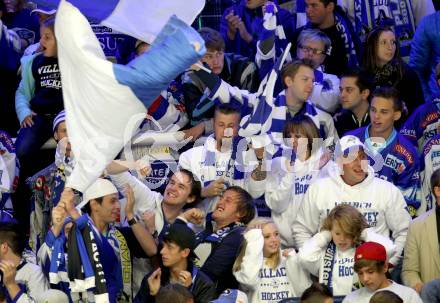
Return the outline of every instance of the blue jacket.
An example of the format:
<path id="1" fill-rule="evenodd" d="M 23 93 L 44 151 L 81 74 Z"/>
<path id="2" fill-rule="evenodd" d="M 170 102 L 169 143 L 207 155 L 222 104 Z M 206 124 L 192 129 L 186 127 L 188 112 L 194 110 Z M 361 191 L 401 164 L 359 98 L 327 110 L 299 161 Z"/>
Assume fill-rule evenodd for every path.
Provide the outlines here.
<path id="1" fill-rule="evenodd" d="M 375 169 L 375 175 L 380 178 L 388 181 L 392 183 L 400 189 L 407 203 L 411 215 L 415 216 L 417 210 L 420 206 L 420 195 L 421 189 L 420 176 L 419 172 L 420 168 L 419 156 L 415 148 L 405 137 L 400 135 L 395 129 L 387 139 L 384 146 L 379 149 L 379 153 L 376 153 L 370 140 L 369 126 L 354 130 L 347 134 L 357 136 L 366 145 L 366 152 L 369 158 L 370 164 Z"/>
<path id="2" fill-rule="evenodd" d="M 418 147 L 420 153 L 427 141 L 440 132 L 440 94 L 438 97 L 433 99 L 431 103 L 426 103 L 418 107 L 414 113 L 410 116 L 401 129 L 400 133 L 406 137 L 414 146 Z"/>
<path id="3" fill-rule="evenodd" d="M 409 64 L 416 72 L 420 78 L 425 96 L 425 100 L 431 100 L 434 95 L 440 94 L 440 88 L 437 83 L 435 73 L 436 66 L 440 61 L 440 10 L 434 14 L 429 15 L 424 18 L 419 25 L 412 41 Z"/>
<path id="4" fill-rule="evenodd" d="M 261 27 L 263 16 L 261 7 L 253 10 L 246 8 L 246 0 L 242 0 L 241 2 L 225 10 L 225 11 L 221 19 L 220 27 L 220 31 L 225 41 L 227 52 L 231 52 L 245 56 L 253 60 L 256 53 L 256 43 L 258 39 L 258 34 L 261 29 Z M 237 29 L 234 40 L 230 40 L 227 35 L 228 29 L 228 23 L 225 18 L 232 10 L 235 16 L 236 15 L 240 17 L 244 23 L 248 32 L 253 36 L 253 40 L 249 44 L 241 38 Z M 296 22 L 295 17 L 286 10 L 277 6 L 278 9 L 277 16 L 278 23 L 283 27 L 287 39 L 283 39 L 285 44 L 282 49 L 286 46 L 293 34 L 296 28 Z"/>

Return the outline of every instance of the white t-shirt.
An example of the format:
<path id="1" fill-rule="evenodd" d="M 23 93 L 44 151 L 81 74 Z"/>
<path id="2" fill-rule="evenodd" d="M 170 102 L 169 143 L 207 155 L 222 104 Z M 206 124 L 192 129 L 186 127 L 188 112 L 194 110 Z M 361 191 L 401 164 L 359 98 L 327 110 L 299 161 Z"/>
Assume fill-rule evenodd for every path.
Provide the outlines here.
<path id="1" fill-rule="evenodd" d="M 419 296 L 416 291 L 411 288 L 398 284 L 390 280 L 391 285 L 385 288 L 379 289 L 375 291 L 371 291 L 366 287 L 357 290 L 347 295 L 343 301 L 343 303 L 369 303 L 371 297 L 377 292 L 387 290 L 392 291 L 403 299 L 404 303 L 424 303 Z"/>

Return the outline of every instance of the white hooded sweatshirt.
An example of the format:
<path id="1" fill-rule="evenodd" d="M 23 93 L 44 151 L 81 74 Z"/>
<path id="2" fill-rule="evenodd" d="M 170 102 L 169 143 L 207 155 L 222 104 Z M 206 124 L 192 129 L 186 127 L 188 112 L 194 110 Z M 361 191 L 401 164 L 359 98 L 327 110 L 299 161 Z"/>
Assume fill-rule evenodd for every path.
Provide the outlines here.
<path id="1" fill-rule="evenodd" d="M 263 255 L 264 239 L 261 229 L 251 229 L 243 235 L 247 242 L 245 254 L 242 261 L 240 270 L 233 273 L 240 285 L 240 288 L 247 292 L 249 302 L 256 303 L 275 303 L 287 298 L 300 296 L 304 290 L 310 286 L 311 282 L 308 275 L 299 265 L 297 256 L 294 250 L 290 251 L 287 258 L 283 256 L 280 250 L 280 264 L 274 269 L 266 265 L 266 259 Z"/>
<path id="2" fill-rule="evenodd" d="M 331 231 L 324 230 L 314 236 L 305 242 L 298 254 L 300 264 L 305 269 L 312 274 L 319 277 L 319 282 L 324 283 L 332 287 L 333 295 L 338 296 L 344 296 L 350 293 L 353 289 L 354 284 L 358 283 L 358 278 L 354 270 L 354 265 L 355 247 L 342 251 L 335 246 L 334 257 L 328 259 L 333 261 L 333 266 L 326 268 L 325 259 L 326 253 L 329 248 L 329 243 L 332 239 Z M 395 250 L 395 246 L 391 240 L 387 237 L 382 236 L 374 232 L 371 228 L 363 229 L 360 239 L 364 242 L 376 242 L 382 244 L 385 248 L 387 252 L 387 256 L 393 256 Z M 327 279 L 328 283 L 323 279 L 325 274 L 332 279 Z"/>
<path id="3" fill-rule="evenodd" d="M 293 167 L 293 171 L 288 171 L 286 167 L 286 158 L 280 157 L 273 160 L 271 170 L 267 172 L 266 185 L 265 187 L 266 191 L 265 198 L 267 206 L 271 209 L 272 214 L 272 218 L 277 226 L 280 233 L 282 247 L 294 247 L 299 248 L 294 241 L 292 227 L 297 215 L 300 206 L 303 201 L 306 192 L 309 186 L 318 178 L 326 176 L 329 163 L 325 165 L 322 169 L 319 169 L 320 161 L 323 151 L 319 150 L 312 154 L 308 160 L 304 161 L 296 159 Z"/>
<path id="4" fill-rule="evenodd" d="M 341 177 L 340 169 L 336 164 L 329 171 L 329 176 L 318 180 L 309 187 L 299 210 L 296 220 L 293 225 L 294 237 L 295 242 L 301 247 L 305 241 L 309 239 L 318 232 L 324 220 L 332 209 L 339 204 L 348 204 L 359 210 L 364 216 L 370 226 L 377 233 L 387 237 L 391 236 L 396 246 L 396 254 L 391 258 L 389 262 L 395 265 L 399 263 L 406 239 L 406 237 L 411 218 L 407 209 L 406 203 L 399 189 L 391 183 L 383 180 L 374 176 L 373 170 L 369 165 L 367 177 L 361 183 L 351 186 L 345 183 Z"/>

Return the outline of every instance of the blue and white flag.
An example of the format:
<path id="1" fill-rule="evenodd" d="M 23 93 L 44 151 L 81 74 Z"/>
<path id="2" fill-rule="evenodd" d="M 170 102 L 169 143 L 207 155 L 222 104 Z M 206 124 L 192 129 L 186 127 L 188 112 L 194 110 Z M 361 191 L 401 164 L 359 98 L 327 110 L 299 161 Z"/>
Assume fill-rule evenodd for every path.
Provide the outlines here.
<path id="1" fill-rule="evenodd" d="M 70 139 L 77 163 L 65 186 L 84 192 L 104 170 L 107 164 L 111 162 L 130 139 L 144 118 L 146 110 L 161 92 L 175 77 L 202 57 L 206 50 L 202 39 L 194 29 L 173 14 L 177 14 L 190 24 L 202 8 L 204 2 L 199 0 L 166 0 L 132 1 L 128 0 L 114 1 L 87 1 L 73 0 L 69 2 L 62 0 L 58 8 L 55 27 L 58 50 L 58 58 L 62 77 L 63 95 L 66 112 L 66 121 Z M 103 24 L 123 33 L 140 38 L 145 41 L 157 37 L 153 42 L 148 52 L 138 57 L 125 66 L 112 63 L 106 60 L 105 55 L 83 11 L 101 20 Z M 47 5 L 49 1 L 38 1 Z M 142 22 L 137 22 L 142 15 Z M 78 5 L 79 9 L 70 3 Z"/>

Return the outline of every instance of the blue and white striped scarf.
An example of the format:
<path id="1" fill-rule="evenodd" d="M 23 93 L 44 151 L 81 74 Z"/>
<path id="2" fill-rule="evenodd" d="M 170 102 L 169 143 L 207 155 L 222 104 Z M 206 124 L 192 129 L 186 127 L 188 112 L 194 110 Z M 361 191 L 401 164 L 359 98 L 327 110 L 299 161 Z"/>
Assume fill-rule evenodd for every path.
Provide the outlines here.
<path id="1" fill-rule="evenodd" d="M 409 57 L 411 42 L 415 32 L 415 24 L 412 5 L 410 0 L 405 0 L 385 1 L 389 4 L 374 4 L 375 0 L 354 0 L 354 23 L 356 32 L 360 34 L 362 41 L 365 41 L 368 34 L 373 28 L 379 25 L 385 25 L 393 27 L 396 37 L 400 44 L 400 52 L 402 57 Z M 399 21 L 397 24 L 395 20 Z"/>

